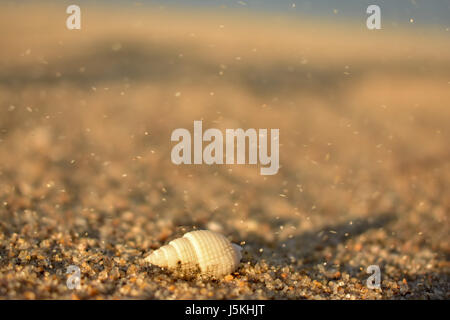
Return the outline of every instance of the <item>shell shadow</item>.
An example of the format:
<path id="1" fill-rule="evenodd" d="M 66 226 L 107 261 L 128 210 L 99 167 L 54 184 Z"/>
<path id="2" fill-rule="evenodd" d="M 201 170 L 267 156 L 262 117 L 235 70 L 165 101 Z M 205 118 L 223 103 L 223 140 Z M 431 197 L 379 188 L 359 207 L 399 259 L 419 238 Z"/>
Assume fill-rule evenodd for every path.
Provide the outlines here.
<path id="1" fill-rule="evenodd" d="M 269 264 L 276 266 L 286 266 L 286 261 L 293 257 L 297 260 L 302 260 L 304 264 L 310 265 L 323 262 L 323 259 L 314 258 L 313 252 L 319 252 L 326 248 L 331 248 L 332 254 L 331 260 L 335 256 L 336 252 L 335 248 L 340 244 L 344 244 L 351 239 L 360 235 L 372 229 L 381 228 L 396 220 L 396 215 L 393 213 L 384 213 L 373 217 L 354 219 L 334 225 L 328 225 L 319 229 L 302 233 L 287 240 L 281 240 L 276 243 L 269 242 L 258 234 L 254 233 L 248 234 L 253 242 L 261 247 L 266 248 L 265 252 L 269 255 L 279 249 L 285 257 L 280 259 L 274 259 L 277 261 L 283 261 L 279 263 L 273 262 Z M 285 248 L 282 248 L 281 244 L 285 244 Z"/>

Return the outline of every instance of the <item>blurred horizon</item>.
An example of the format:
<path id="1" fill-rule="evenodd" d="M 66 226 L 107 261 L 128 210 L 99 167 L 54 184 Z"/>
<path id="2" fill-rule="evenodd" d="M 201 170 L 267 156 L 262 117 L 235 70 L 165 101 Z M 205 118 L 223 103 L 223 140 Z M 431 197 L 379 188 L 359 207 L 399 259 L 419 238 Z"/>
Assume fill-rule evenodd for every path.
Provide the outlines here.
<path id="1" fill-rule="evenodd" d="M 423 0 L 403 0 L 399 1 L 375 0 L 317 0 L 313 1 L 299 0 L 280 0 L 276 1 L 266 0 L 249 0 L 235 1 L 213 0 L 206 1 L 202 0 L 144 0 L 131 2 L 124 0 L 65 0 L 57 3 L 66 5 L 73 4 L 85 5 L 110 7 L 114 6 L 145 7 L 156 6 L 160 8 L 171 9 L 217 10 L 247 13 L 266 13 L 298 16 L 304 18 L 322 18 L 339 21 L 365 21 L 367 17 L 366 10 L 369 5 L 378 5 L 381 9 L 382 19 L 385 26 L 393 26 L 410 25 L 410 19 L 414 19 L 414 24 L 434 25 L 446 28 L 450 27 L 450 2 L 446 0 L 427 1 Z M 4 1 L 2 5 L 9 5 L 30 4 L 29 0 Z M 39 1 L 44 5 L 55 4 L 50 0 Z"/>
<path id="2" fill-rule="evenodd" d="M 365 22 L 367 17 L 366 10 L 369 5 L 379 5 L 381 9 L 382 25 L 386 27 L 406 26 L 411 25 L 410 18 L 417 25 L 433 25 L 444 30 L 450 27 L 450 2 L 445 0 L 426 1 L 422 0 L 404 0 L 400 1 L 372 0 L 317 0 L 313 1 L 297 0 L 281 0 L 277 1 L 263 0 L 230 1 L 218 0 L 205 1 L 201 0 L 147 0 L 130 2 L 122 0 L 98 0 L 90 1 L 82 0 L 76 2 L 80 4 L 86 3 L 100 5 L 155 6 L 166 9 L 175 9 L 216 10 L 247 13 L 267 13 L 281 15 L 290 15 L 296 17 L 316 19 L 325 19 L 322 21 Z"/>

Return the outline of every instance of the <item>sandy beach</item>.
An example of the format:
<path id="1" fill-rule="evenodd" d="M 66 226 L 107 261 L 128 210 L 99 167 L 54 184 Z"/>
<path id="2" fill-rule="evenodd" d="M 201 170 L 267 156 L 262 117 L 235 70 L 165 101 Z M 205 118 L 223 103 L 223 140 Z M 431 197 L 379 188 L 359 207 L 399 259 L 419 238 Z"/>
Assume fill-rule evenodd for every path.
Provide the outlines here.
<path id="1" fill-rule="evenodd" d="M 83 26 L 78 32 L 65 29 L 65 4 L 44 7 L 2 4 L 0 49 L 0 299 L 449 299 L 450 251 L 449 235 L 450 183 L 450 35 L 422 28 L 409 29 L 391 28 L 373 34 L 362 26 L 326 24 L 267 15 L 241 15 L 140 8 L 102 10 L 91 6 L 83 11 Z M 178 128 L 192 129 L 195 120 L 202 120 L 204 129 L 251 128 L 278 128 L 280 133 L 280 168 L 276 175 L 260 175 L 260 165 L 173 165 L 171 133 Z M 208 279 L 200 275 L 179 276 L 144 262 L 150 252 L 191 230 L 215 230 L 243 247 L 243 259 L 235 273 L 219 279 Z M 367 266 L 380 266 L 381 289 L 371 289 L 366 286 Z M 67 287 L 69 265 L 80 267 L 80 288 L 72 290 Z"/>

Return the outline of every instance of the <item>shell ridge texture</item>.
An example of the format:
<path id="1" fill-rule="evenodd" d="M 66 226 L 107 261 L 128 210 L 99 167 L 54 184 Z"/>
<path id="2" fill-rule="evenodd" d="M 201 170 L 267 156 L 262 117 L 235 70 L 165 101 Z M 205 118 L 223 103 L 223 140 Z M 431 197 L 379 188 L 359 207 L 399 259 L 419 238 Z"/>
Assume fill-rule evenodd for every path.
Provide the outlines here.
<path id="1" fill-rule="evenodd" d="M 214 277 L 220 277 L 233 272 L 240 263 L 241 255 L 241 247 L 232 243 L 225 237 L 218 233 L 207 230 L 199 230 L 187 233 L 181 238 L 173 240 L 166 245 L 157 250 L 153 251 L 145 260 L 150 263 L 164 268 L 165 267 L 172 270 L 179 268 L 183 271 L 187 272 L 199 269 L 202 274 L 208 275 Z"/>

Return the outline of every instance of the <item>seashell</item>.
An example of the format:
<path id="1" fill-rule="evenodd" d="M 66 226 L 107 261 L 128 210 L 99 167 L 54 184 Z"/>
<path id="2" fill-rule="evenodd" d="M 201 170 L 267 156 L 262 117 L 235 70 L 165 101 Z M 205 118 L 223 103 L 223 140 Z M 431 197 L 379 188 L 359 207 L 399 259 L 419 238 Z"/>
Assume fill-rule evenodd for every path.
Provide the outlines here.
<path id="1" fill-rule="evenodd" d="M 221 234 L 207 230 L 200 230 L 187 233 L 182 237 L 174 240 L 152 252 L 145 260 L 151 264 L 171 270 L 179 270 L 185 273 L 195 272 L 199 270 L 203 274 L 211 276 L 216 278 L 233 272 L 239 264 L 242 257 L 241 253 L 242 247 L 232 243 Z"/>

